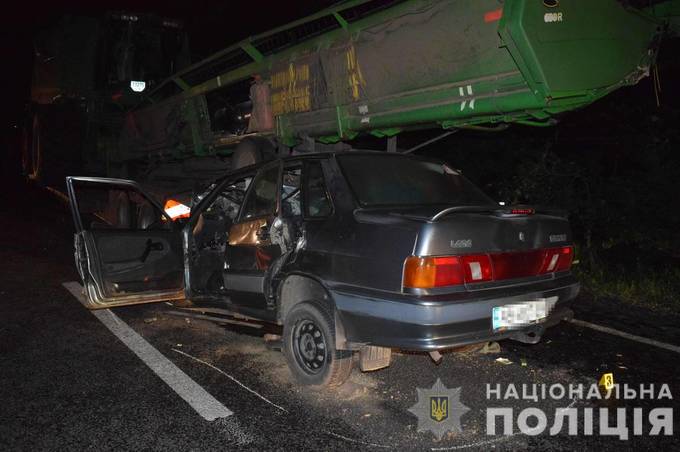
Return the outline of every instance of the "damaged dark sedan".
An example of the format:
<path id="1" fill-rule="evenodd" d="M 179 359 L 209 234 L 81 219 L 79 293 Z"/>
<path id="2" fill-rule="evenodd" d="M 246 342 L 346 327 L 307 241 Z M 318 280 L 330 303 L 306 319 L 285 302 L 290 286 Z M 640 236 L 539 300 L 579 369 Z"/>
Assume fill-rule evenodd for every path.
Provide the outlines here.
<path id="1" fill-rule="evenodd" d="M 76 263 L 92 309 L 159 301 L 173 301 L 191 309 L 281 326 L 281 346 L 293 375 L 302 384 L 337 385 L 346 380 L 356 362 L 364 372 L 389 366 L 392 349 L 432 352 L 499 339 L 510 339 L 536 344 L 546 328 L 572 315 L 568 307 L 580 288 L 570 270 L 574 253 L 568 220 L 555 212 L 527 207 L 504 207 L 493 201 L 456 170 L 437 160 L 395 153 L 352 151 L 290 157 L 257 164 L 230 173 L 197 197 L 188 217 L 173 221 L 157 201 L 133 182 L 126 180 L 70 177 L 67 181 L 76 227 Z"/>

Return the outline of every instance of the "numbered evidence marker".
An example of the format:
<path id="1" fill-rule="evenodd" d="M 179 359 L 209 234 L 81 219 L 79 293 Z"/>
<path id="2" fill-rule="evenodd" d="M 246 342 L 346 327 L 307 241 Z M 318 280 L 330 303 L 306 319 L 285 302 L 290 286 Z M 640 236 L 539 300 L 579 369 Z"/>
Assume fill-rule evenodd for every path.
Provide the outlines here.
<path id="1" fill-rule="evenodd" d="M 613 390 L 614 384 L 614 380 L 613 373 L 606 373 L 601 376 L 601 377 L 599 381 L 598 386 L 605 390 L 607 392 L 611 391 L 612 388 Z"/>

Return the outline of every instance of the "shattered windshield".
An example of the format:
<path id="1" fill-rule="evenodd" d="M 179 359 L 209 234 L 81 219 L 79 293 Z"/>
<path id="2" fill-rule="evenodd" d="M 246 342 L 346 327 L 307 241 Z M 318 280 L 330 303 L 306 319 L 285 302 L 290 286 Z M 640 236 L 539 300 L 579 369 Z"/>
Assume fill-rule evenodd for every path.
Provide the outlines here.
<path id="1" fill-rule="evenodd" d="M 353 192 L 363 207 L 392 206 L 440 205 L 463 206 L 484 206 L 497 204 L 457 171 L 444 164 L 411 156 L 388 154 L 357 154 L 339 155 L 337 158 Z"/>

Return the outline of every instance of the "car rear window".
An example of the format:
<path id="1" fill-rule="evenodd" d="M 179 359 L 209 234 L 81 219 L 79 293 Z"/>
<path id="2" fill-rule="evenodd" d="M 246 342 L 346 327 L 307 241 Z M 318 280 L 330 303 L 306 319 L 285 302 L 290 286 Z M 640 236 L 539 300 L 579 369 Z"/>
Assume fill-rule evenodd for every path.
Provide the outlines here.
<path id="1" fill-rule="evenodd" d="M 495 205 L 497 204 L 457 171 L 441 163 L 409 156 L 390 154 L 346 154 L 337 157 L 343 172 L 351 188 L 361 205 L 365 207 L 388 206 L 436 205 L 468 206 Z"/>

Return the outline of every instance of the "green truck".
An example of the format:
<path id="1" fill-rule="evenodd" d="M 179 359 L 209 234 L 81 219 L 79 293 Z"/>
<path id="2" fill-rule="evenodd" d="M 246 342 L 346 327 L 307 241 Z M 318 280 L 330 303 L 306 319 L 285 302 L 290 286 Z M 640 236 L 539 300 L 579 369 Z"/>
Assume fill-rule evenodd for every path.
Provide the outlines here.
<path id="1" fill-rule="evenodd" d="M 79 149 L 83 170 L 87 174 L 132 178 L 154 187 L 162 199 L 190 190 L 198 182 L 273 155 L 348 148 L 364 133 L 379 137 L 396 137 L 399 133 L 421 129 L 498 129 L 509 124 L 551 126 L 565 113 L 583 108 L 622 86 L 634 84 L 652 71 L 661 40 L 680 31 L 680 0 L 354 0 L 346 1 L 279 28 L 245 39 L 199 62 L 180 69 L 162 81 L 151 81 L 120 113 L 104 133 L 99 133 L 103 125 L 82 114 L 88 135 Z"/>

